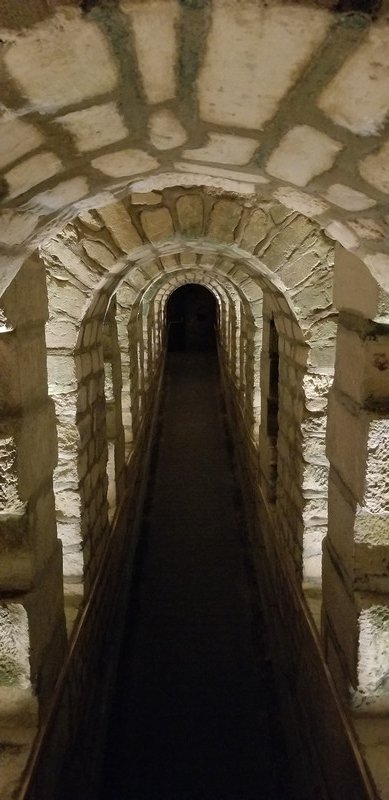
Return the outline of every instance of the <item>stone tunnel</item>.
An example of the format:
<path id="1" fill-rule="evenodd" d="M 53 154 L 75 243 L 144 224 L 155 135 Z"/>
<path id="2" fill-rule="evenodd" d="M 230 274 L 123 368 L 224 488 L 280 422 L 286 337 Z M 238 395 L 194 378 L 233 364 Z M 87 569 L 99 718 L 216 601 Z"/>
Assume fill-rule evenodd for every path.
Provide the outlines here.
<path id="1" fill-rule="evenodd" d="M 290 733 L 287 748 L 296 783 L 304 776 L 307 800 L 387 800 L 389 789 L 389 159 L 389 3 L 318 0 L 112 0 L 80 3 L 73 0 L 1 0 L 0 237 L 0 793 L 1 800 L 62 800 L 60 785 L 82 742 L 89 741 L 83 777 L 93 783 L 118 656 L 126 593 L 133 579 L 145 491 L 166 364 L 169 302 L 185 285 L 205 287 L 215 302 L 216 342 L 224 400 L 245 513 L 254 579 L 262 596 L 280 707 Z"/>

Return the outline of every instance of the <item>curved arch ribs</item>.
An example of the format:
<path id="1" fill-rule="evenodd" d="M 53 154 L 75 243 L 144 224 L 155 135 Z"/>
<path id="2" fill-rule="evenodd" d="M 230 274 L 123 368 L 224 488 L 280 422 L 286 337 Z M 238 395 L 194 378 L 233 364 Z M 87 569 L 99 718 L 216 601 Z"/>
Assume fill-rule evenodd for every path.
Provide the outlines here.
<path id="1" fill-rule="evenodd" d="M 13 564 L 11 591 L 25 591 L 26 601 L 15 608 L 26 644 L 14 662 L 17 689 L 33 698 L 26 654 L 37 608 L 30 600 L 36 575 L 47 568 L 55 600 L 49 638 L 62 629 L 57 532 L 62 544 L 66 620 L 69 632 L 96 573 L 118 503 L 122 496 L 150 406 L 165 344 L 165 306 L 170 293 L 185 283 L 200 283 L 214 293 L 218 307 L 220 356 L 226 391 L 247 459 L 247 479 L 255 494 L 259 485 L 270 507 L 276 540 L 271 542 L 283 567 L 304 590 L 318 621 L 322 592 L 322 544 L 325 540 L 323 611 L 325 646 L 340 689 L 351 684 L 358 703 L 382 698 L 382 669 L 363 655 L 364 641 L 381 648 L 378 631 L 387 607 L 366 600 L 372 590 L 386 591 L 386 579 L 375 574 L 382 546 L 378 532 L 389 512 L 384 500 L 373 499 L 377 478 L 371 457 L 380 432 L 387 438 L 387 419 L 381 413 L 387 390 L 375 372 L 372 391 L 367 390 L 378 351 L 364 328 L 358 328 L 353 315 L 342 313 L 340 326 L 332 300 L 334 247 L 315 223 L 275 203 L 197 187 L 171 187 L 157 193 L 139 195 L 83 213 L 43 246 L 18 274 L 3 297 L 2 357 L 23 364 L 26 340 L 39 396 L 14 397 L 20 426 L 10 422 L 3 438 L 8 480 L 2 492 L 3 512 L 12 518 Z M 354 615 L 360 598 L 359 625 L 353 630 L 359 647 L 348 654 L 332 589 L 338 561 L 343 557 L 337 509 L 347 495 L 350 507 L 342 512 L 349 528 L 350 547 L 355 547 L 356 559 L 342 563 L 347 572 L 349 613 Z M 38 478 L 33 467 L 28 481 L 18 471 L 22 458 L 24 418 L 33 413 L 39 444 L 32 443 L 34 460 L 42 457 Z M 48 308 L 37 293 L 31 294 L 28 317 L 16 315 L 22 285 L 28 290 L 33 274 L 47 287 Z M 339 441 L 347 442 L 347 431 L 360 438 L 356 485 L 349 486 L 349 453 L 339 456 Z M 357 387 L 348 372 L 346 351 L 352 336 L 364 359 Z M 333 407 L 343 408 L 329 417 L 330 525 L 327 516 L 329 464 L 325 453 L 329 389 Z M 58 463 L 42 443 L 56 436 L 58 441 Z M 386 363 L 387 337 L 382 333 L 378 356 Z M 362 566 L 368 549 L 372 571 L 365 577 Z M 334 387 L 335 340 L 338 331 L 338 369 Z M 368 519 L 372 534 L 368 542 L 361 522 Z M 42 523 L 50 528 L 46 544 L 41 543 Z M 37 672 L 42 668 L 43 653 L 36 652 Z M 361 471 L 366 463 L 368 479 L 365 489 Z M 381 465 L 386 459 L 380 443 Z"/>

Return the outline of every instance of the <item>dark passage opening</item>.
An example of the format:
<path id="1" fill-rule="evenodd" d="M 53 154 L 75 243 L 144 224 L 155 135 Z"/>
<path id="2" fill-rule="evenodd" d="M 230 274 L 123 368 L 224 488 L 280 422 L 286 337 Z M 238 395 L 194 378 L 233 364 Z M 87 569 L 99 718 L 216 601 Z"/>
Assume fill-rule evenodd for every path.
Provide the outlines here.
<path id="1" fill-rule="evenodd" d="M 215 330 L 217 305 L 214 295 L 206 288 L 197 284 L 186 284 L 173 292 L 167 303 L 166 320 L 168 328 L 168 351 L 208 351 L 216 348 Z"/>
<path id="2" fill-rule="evenodd" d="M 198 287 L 185 287 L 186 291 L 171 297 L 169 319 L 184 308 L 185 347 L 191 345 L 190 351 L 168 353 L 158 432 L 154 447 L 123 646 L 109 732 L 101 799 L 124 800 L 293 800 L 289 788 L 287 761 L 272 667 L 265 638 L 261 606 L 254 577 L 242 500 L 235 472 L 232 447 L 227 430 L 216 351 L 196 352 L 197 345 L 209 344 L 211 324 L 210 302 L 206 307 L 207 337 L 198 328 L 187 336 L 187 318 L 200 307 Z M 176 331 L 171 336 L 174 347 L 183 342 Z M 190 297 L 197 298 L 192 307 Z"/>

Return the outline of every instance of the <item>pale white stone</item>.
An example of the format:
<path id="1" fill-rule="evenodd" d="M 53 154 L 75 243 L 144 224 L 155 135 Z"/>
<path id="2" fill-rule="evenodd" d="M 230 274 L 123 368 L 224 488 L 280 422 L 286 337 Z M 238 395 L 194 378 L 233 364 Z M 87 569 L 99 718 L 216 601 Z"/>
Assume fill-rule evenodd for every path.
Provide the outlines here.
<path id="1" fill-rule="evenodd" d="M 176 28 L 179 17 L 179 8 L 177 0 L 151 0 L 147 3 L 140 3 L 133 0 L 122 0 L 121 9 L 129 15 L 134 33 L 137 58 L 144 87 L 147 98 L 150 103 L 157 103 L 174 98 L 176 90 L 175 68 L 177 55 Z"/>
<path id="2" fill-rule="evenodd" d="M 329 237 L 337 241 L 347 249 L 354 249 L 358 247 L 359 241 L 352 230 L 347 225 L 336 220 L 334 220 L 326 226 L 325 232 Z"/>
<path id="3" fill-rule="evenodd" d="M 91 161 L 93 167 L 108 175 L 116 178 L 134 175 L 140 173 L 150 171 L 159 166 L 157 160 L 144 151 L 136 149 L 127 149 L 97 157 Z"/>
<path id="4" fill-rule="evenodd" d="M 183 157 L 190 160 L 212 162 L 223 164 L 230 164 L 240 166 L 247 164 L 251 159 L 258 146 L 258 141 L 247 137 L 236 136 L 231 134 L 217 133 L 210 132 L 208 135 L 208 140 L 207 144 L 199 148 L 187 150 L 183 151 Z"/>
<path id="5" fill-rule="evenodd" d="M 77 148 L 82 152 L 88 152 L 111 144 L 128 136 L 128 131 L 120 115 L 114 102 L 110 102 L 102 105 L 95 105 L 88 108 L 72 112 L 61 117 L 56 118 L 55 122 L 60 122 L 74 137 Z"/>
<path id="6" fill-rule="evenodd" d="M 234 192 L 234 188 L 228 186 L 228 183 L 222 180 L 217 183 L 211 178 L 229 179 L 232 182 L 238 182 L 238 185 L 242 187 L 242 192 L 245 193 L 254 191 L 252 186 L 248 186 L 248 184 L 266 184 L 270 181 L 259 173 L 244 172 L 226 169 L 220 167 L 206 166 L 183 162 L 175 162 L 175 168 L 183 172 L 189 173 L 196 176 L 204 176 L 200 181 L 197 177 L 197 183 L 212 186 L 219 186 L 226 189 L 231 188 Z M 188 179 L 187 185 L 189 185 L 192 179 Z M 182 182 L 182 175 L 180 179 Z"/>
<path id="7" fill-rule="evenodd" d="M 33 199 L 29 205 L 33 208 L 45 209 L 54 211 L 71 204 L 88 194 L 89 188 L 88 183 L 85 177 L 76 177 L 57 184 L 54 188 L 35 195 Z"/>
<path id="8" fill-rule="evenodd" d="M 240 0 L 239 4 L 216 0 L 212 5 L 212 23 L 207 43 L 207 52 L 199 79 L 199 101 L 201 118 L 212 123 L 237 126 L 244 128 L 259 129 L 275 114 L 280 100 L 295 82 L 311 56 L 325 36 L 330 20 L 328 13 L 319 10 L 279 6 L 265 7 L 247 0 Z"/>
<path id="9" fill-rule="evenodd" d="M 158 150 L 165 150 L 174 148 L 183 145 L 187 139 L 187 135 L 185 130 L 173 112 L 168 109 L 162 109 L 152 113 L 149 119 L 149 133 L 151 142 Z"/>
<path id="10" fill-rule="evenodd" d="M 46 343 L 48 348 L 61 348 L 73 349 L 76 344 L 78 331 L 76 325 L 70 322 L 56 319 L 46 324 Z"/>
<path id="11" fill-rule="evenodd" d="M 113 90 L 117 81 L 117 73 L 109 51 L 109 46 L 97 24 L 89 20 L 80 20 L 79 13 L 67 10 L 31 28 L 22 36 L 15 38 L 4 55 L 4 60 L 11 75 L 20 85 L 29 102 L 29 106 L 44 111 L 52 111 Z"/>
<path id="12" fill-rule="evenodd" d="M 286 134 L 270 157 L 266 167 L 267 172 L 273 176 L 290 182 L 298 186 L 305 186 L 316 176 L 330 169 L 343 145 L 320 131 L 307 125 L 300 125 L 293 128 Z"/>
<path id="13" fill-rule="evenodd" d="M 382 23 L 372 25 L 366 38 L 353 54 L 349 56 L 337 74 L 322 93 L 319 98 L 318 105 L 333 121 L 360 135 L 373 135 L 379 133 L 385 122 L 389 109 L 389 29 L 387 23 Z"/>
<path id="14" fill-rule="evenodd" d="M 18 196 L 51 177 L 60 171 L 62 166 L 60 161 L 54 153 L 50 152 L 44 152 L 31 157 L 14 167 L 4 175 L 8 183 L 11 197 Z"/>
<path id="15" fill-rule="evenodd" d="M 375 201 L 363 193 L 343 184 L 332 184 L 323 196 L 332 203 L 337 205 L 346 210 L 353 211 L 357 211 L 367 209 L 375 205 Z"/>
<path id="16" fill-rule="evenodd" d="M 44 139 L 41 133 L 31 124 L 19 119 L 15 119 L 0 123 L 0 169 L 38 147 L 43 143 Z"/>
<path id="17" fill-rule="evenodd" d="M 362 177 L 370 184 L 384 193 L 389 193 L 389 141 L 386 141 L 377 152 L 366 157 L 359 163 L 359 171 Z"/>
<path id="18" fill-rule="evenodd" d="M 5 209 L 0 214 L 0 243 L 8 245 L 14 245 L 25 241 L 35 229 L 40 218 L 34 214 L 28 213 L 22 213 L 9 209 Z"/>
<path id="19" fill-rule="evenodd" d="M 328 205 L 323 202 L 319 199 L 310 195 L 287 186 L 276 189 L 273 193 L 273 196 L 288 208 L 303 214 L 308 217 L 316 217 L 328 210 Z"/>

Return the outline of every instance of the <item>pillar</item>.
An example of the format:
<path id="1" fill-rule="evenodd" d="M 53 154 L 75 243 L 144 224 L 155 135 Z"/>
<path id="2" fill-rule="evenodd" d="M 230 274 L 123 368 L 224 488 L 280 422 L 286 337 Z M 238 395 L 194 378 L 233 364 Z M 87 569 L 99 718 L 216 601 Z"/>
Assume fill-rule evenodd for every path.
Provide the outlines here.
<path id="1" fill-rule="evenodd" d="M 57 538 L 52 476 L 57 460 L 57 446 L 54 403 L 48 398 L 45 337 L 45 323 L 47 319 L 47 296 L 44 266 L 36 259 L 31 257 L 23 266 L 0 300 L 0 356 L 1 374 L 0 397 L 0 530 L 1 549 L 0 570 L 0 728 L 2 737 L 11 742 L 35 725 L 49 703 L 53 687 L 64 658 L 66 641 L 63 601 L 61 546 Z"/>

